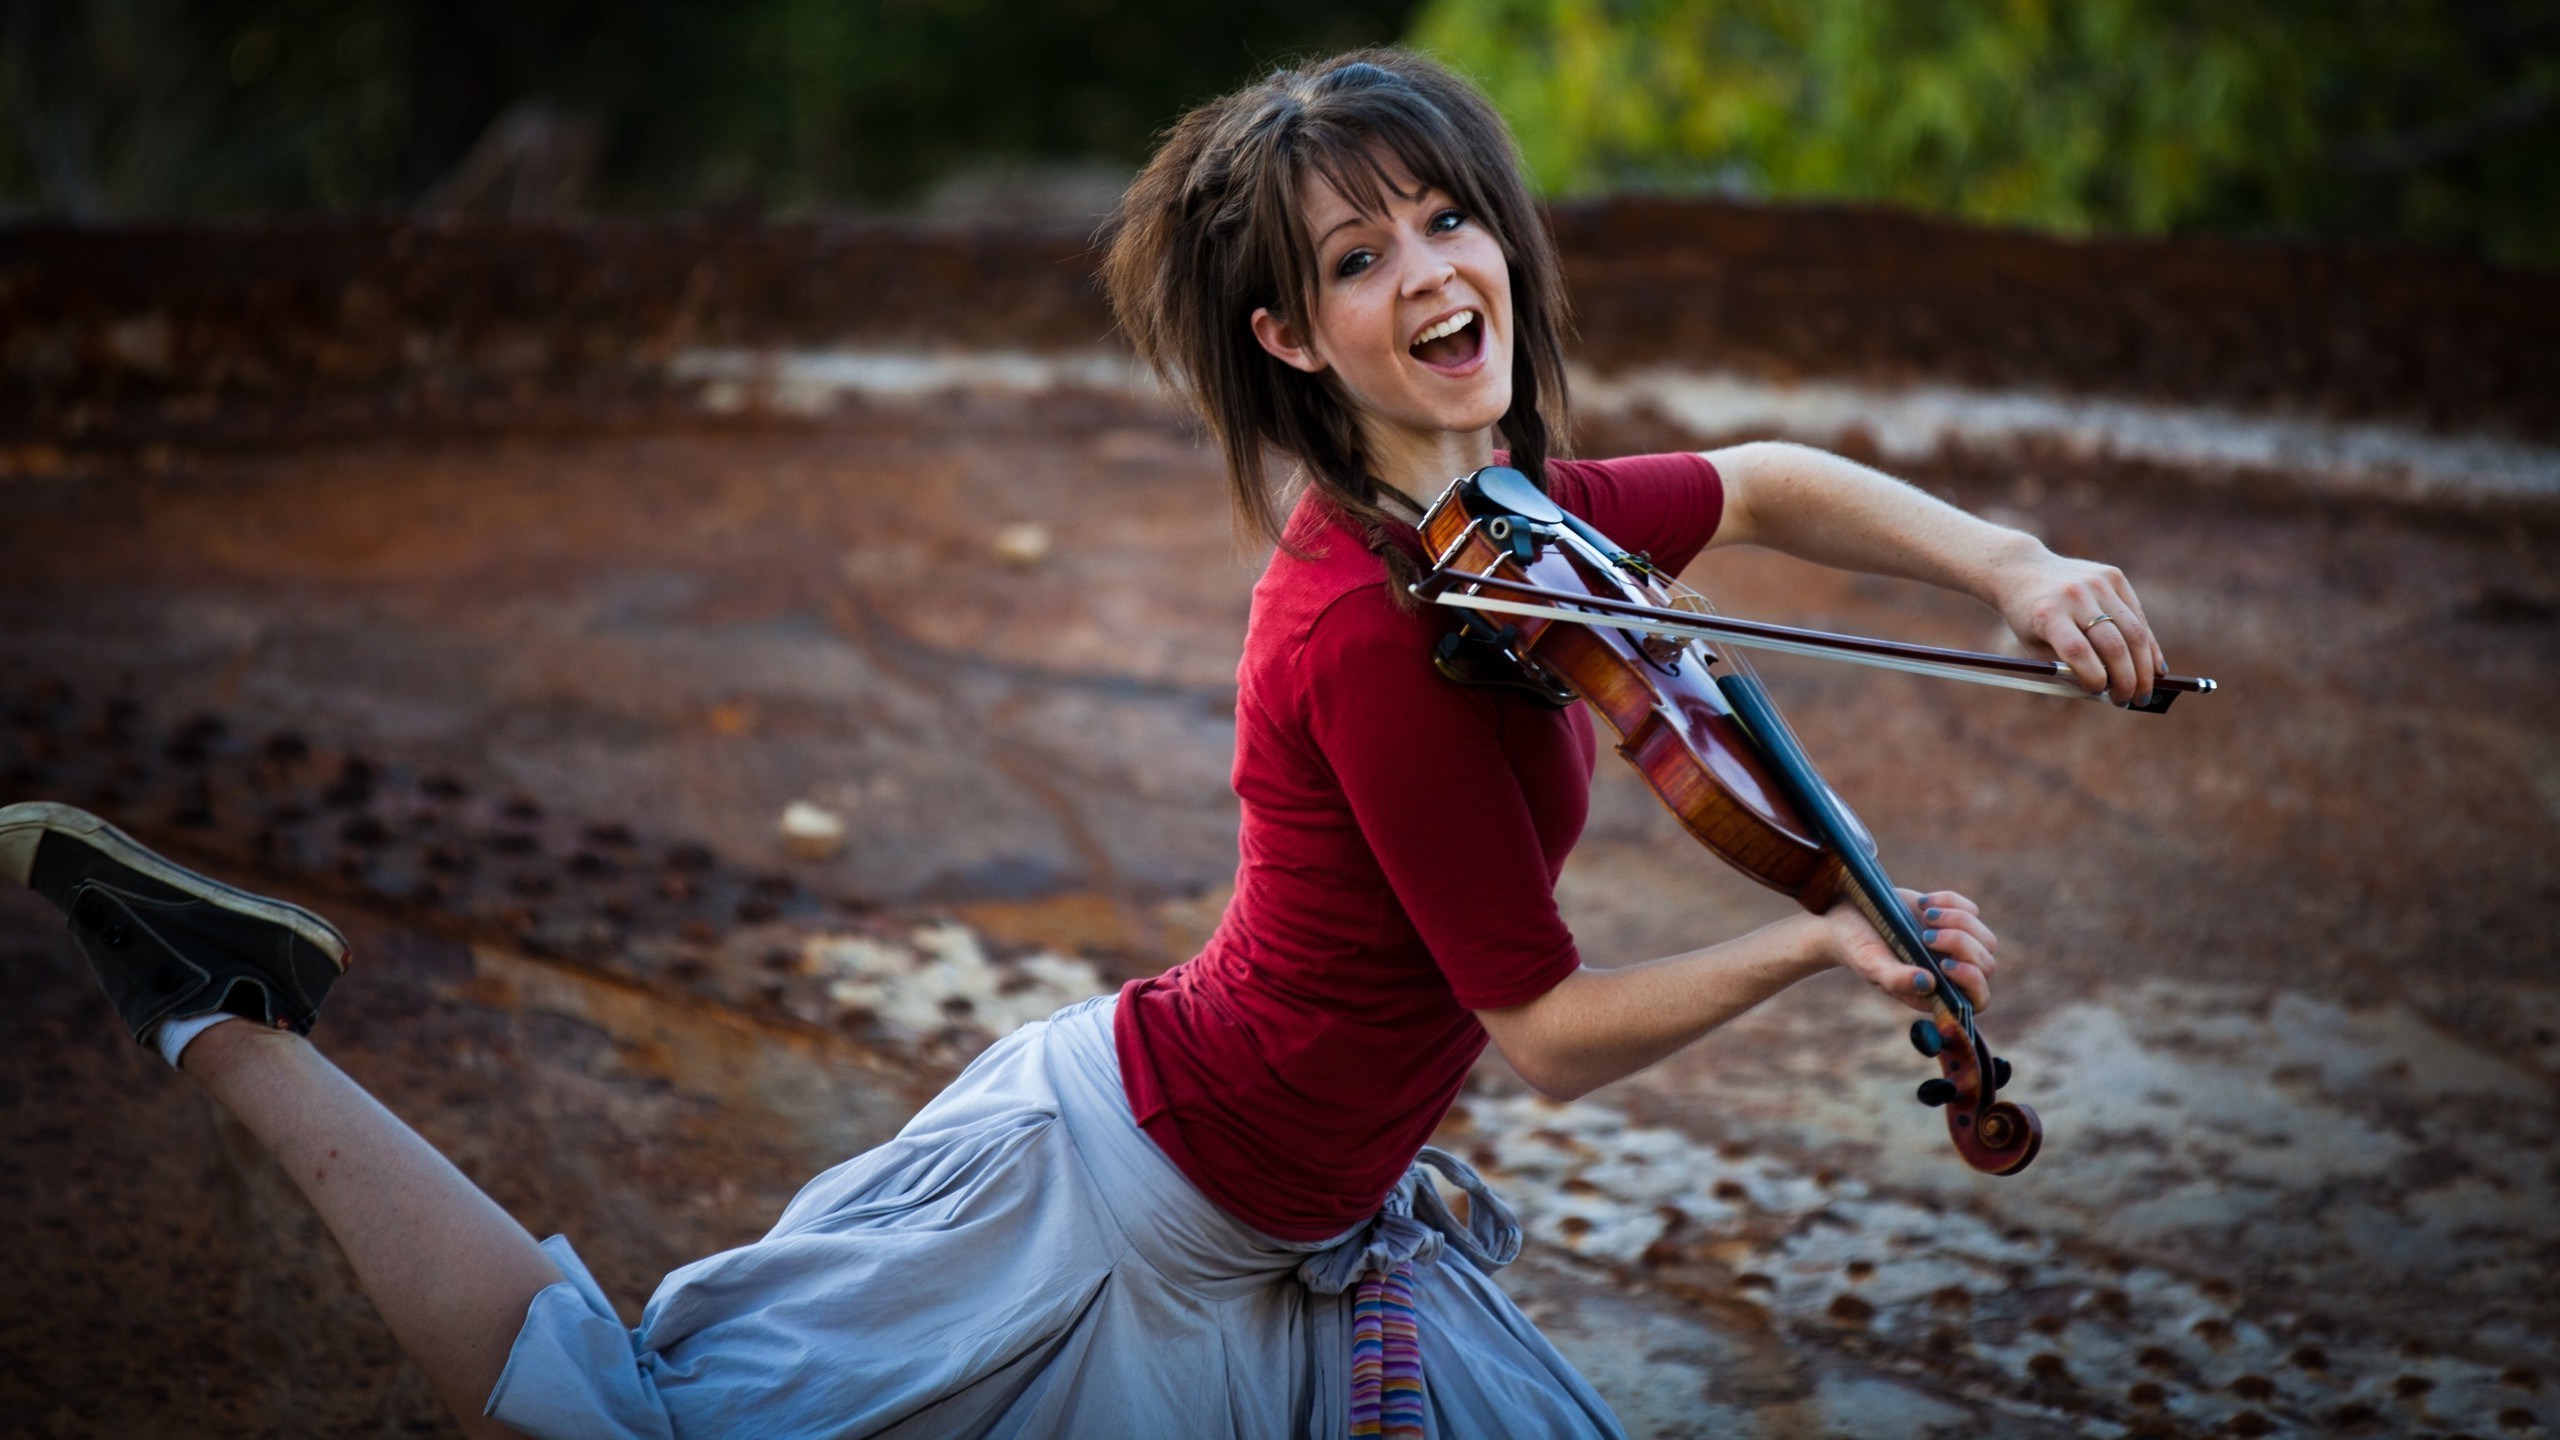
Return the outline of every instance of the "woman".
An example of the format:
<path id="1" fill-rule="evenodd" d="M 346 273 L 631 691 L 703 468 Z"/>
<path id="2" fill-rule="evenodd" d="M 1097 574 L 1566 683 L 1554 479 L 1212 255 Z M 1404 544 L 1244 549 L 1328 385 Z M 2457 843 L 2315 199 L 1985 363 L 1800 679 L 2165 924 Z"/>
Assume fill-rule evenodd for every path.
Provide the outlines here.
<path id="1" fill-rule="evenodd" d="M 1439 679 L 1428 656 L 1449 623 L 1405 598 L 1420 505 L 1498 453 L 1614 537 L 1678 567 L 1707 546 L 1755 542 L 1828 564 L 1922 579 L 1977 596 L 2118 701 L 2142 695 L 2163 663 L 2125 581 L 1839 458 L 1784 444 L 1604 462 L 1563 461 L 1562 301 L 1553 253 L 1498 118 L 1464 83 L 1410 54 L 1373 50 L 1272 77 L 1185 118 L 1123 201 L 1105 271 L 1114 307 L 1145 358 L 1196 407 L 1223 447 L 1241 524 L 1280 543 L 1256 593 L 1239 676 L 1236 788 L 1243 804 L 1237 896 L 1200 957 L 1000 1041 L 888 1144 L 812 1180 L 765 1239 L 669 1275 L 636 1330 L 623 1329 L 564 1239 L 539 1244 L 299 1036 L 346 950 L 323 920 L 182 871 L 79 812 L 39 805 L 0 810 L 0 869 L 59 903 L 127 1026 L 203 1083 L 265 1142 L 318 1207 L 397 1336 L 476 1435 L 1616 1434 L 1608 1409 L 1486 1277 L 1519 1243 L 1508 1213 L 1463 1166 L 1421 1148 L 1488 1039 L 1533 1087 L 1566 1098 L 1635 1072 L 1805 976 L 1838 965 L 1915 1007 L 1927 990 L 1845 906 L 1644 966 L 1584 969 L 1553 904 L 1553 882 L 1582 823 L 1595 746 L 1587 718 Z M 1995 936 L 1960 894 L 1915 895 L 1954 982 L 1982 1002 L 1997 961 Z M 1442 1207 L 1417 1154 L 1475 1196 L 1463 1226 Z M 1264 448 L 1290 457 L 1302 492 L 1284 508 Z"/>

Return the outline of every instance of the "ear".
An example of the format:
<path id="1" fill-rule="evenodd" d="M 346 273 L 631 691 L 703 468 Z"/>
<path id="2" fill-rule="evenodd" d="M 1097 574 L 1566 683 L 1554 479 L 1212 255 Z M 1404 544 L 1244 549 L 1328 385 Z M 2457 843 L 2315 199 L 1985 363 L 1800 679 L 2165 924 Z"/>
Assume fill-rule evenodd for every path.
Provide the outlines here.
<path id="1" fill-rule="evenodd" d="M 1311 374 L 1320 373 L 1329 365 L 1299 333 L 1297 328 L 1277 316 L 1267 308 L 1256 308 L 1250 322 L 1256 340 L 1267 352 L 1292 367 Z"/>

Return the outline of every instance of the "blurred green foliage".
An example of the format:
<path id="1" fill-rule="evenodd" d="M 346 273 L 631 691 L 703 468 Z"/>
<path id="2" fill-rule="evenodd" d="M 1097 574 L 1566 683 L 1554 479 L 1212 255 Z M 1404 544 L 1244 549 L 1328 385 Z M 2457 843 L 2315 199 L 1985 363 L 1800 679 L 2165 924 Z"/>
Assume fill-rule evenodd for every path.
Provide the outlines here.
<path id="1" fill-rule="evenodd" d="M 958 166 L 991 160 L 1141 160 L 1152 134 L 1187 106 L 1286 58 L 1405 36 L 1481 79 L 1513 121 L 1538 182 L 1561 196 L 1640 188 L 1891 202 L 1969 218 L 2071 231 L 2288 233 L 2439 244 L 2516 260 L 2560 262 L 2560 0 L 1423 0 L 1213 0 L 4 0 L 0 19 L 0 211 L 113 218 L 406 208 L 423 203 L 531 211 L 796 211 L 904 200 Z"/>
<path id="2" fill-rule="evenodd" d="M 2288 233 L 2453 246 L 2512 260 L 2560 262 L 2560 5 L 2547 0 L 1455 0 L 1427 0 L 1411 38 L 1482 82 L 1512 121 L 1536 179 L 1551 193 L 1572 195 L 1641 188 L 1887 202 L 1968 218 L 2068 231 Z"/>
<path id="3" fill-rule="evenodd" d="M 407 207 L 426 195 L 490 135 L 505 131 L 595 208 L 787 210 L 904 198 L 959 163 L 990 158 L 1142 160 L 1151 135 L 1184 109 L 1291 56 L 1395 39 L 1412 5 L 1345 0 L 371 0 L 6 0 L 0 14 L 0 206 L 93 218 Z"/>

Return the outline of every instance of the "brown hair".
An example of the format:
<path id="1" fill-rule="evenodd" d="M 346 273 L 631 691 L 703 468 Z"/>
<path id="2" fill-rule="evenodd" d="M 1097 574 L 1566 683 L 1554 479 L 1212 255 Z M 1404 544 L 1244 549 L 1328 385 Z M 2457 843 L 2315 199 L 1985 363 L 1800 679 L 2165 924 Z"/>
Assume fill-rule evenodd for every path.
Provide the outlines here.
<path id="1" fill-rule="evenodd" d="M 1252 311 L 1263 306 L 1305 334 L 1318 269 L 1312 236 L 1298 209 L 1301 186 L 1318 175 L 1356 206 L 1376 214 L 1390 185 L 1382 157 L 1393 156 L 1413 179 L 1441 190 L 1493 234 L 1506 257 L 1515 319 L 1512 406 L 1497 423 L 1515 466 L 1544 488 L 1544 462 L 1562 441 L 1566 409 L 1562 348 L 1567 316 L 1552 239 L 1528 191 L 1510 134 L 1486 98 L 1448 70 L 1409 51 L 1374 47 L 1282 72 L 1184 115 L 1128 190 L 1108 226 L 1103 278 L 1115 316 L 1143 358 L 1204 419 L 1224 453 L 1240 536 L 1282 542 L 1283 509 L 1262 457 L 1265 444 L 1298 460 L 1306 480 L 1352 521 L 1398 582 L 1389 589 L 1401 605 L 1413 566 L 1382 504 L 1394 495 L 1369 473 L 1353 415 L 1328 374 L 1306 375 L 1265 352 L 1249 330 Z"/>

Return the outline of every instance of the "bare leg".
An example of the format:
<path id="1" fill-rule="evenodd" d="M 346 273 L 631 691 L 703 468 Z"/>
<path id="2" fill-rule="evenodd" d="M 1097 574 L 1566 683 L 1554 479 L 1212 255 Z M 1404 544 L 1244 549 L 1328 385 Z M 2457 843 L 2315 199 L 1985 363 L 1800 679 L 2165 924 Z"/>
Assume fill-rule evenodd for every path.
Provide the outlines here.
<path id="1" fill-rule="evenodd" d="M 527 1231 L 414 1131 L 296 1034 L 246 1023 L 224 1023 L 207 1030 L 184 1050 L 181 1068 L 196 1078 L 258 1138 L 293 1178 L 330 1229 L 397 1340 L 474 1437 L 516 1435 L 481 1415 L 535 1294 L 564 1277 Z"/>

